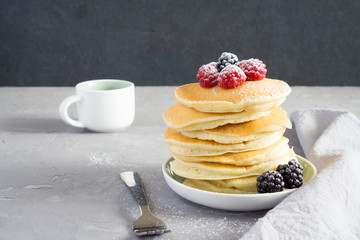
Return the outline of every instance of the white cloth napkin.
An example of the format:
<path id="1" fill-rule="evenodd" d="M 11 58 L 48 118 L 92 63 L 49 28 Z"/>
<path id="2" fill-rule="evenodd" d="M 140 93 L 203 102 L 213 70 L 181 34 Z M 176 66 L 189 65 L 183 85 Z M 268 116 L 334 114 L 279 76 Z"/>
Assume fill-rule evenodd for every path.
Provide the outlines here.
<path id="1" fill-rule="evenodd" d="M 317 168 L 318 174 L 315 179 L 300 188 L 285 199 L 262 218 L 244 235 L 242 239 L 360 239 L 360 120 L 350 112 L 323 110 L 315 110 L 298 111 L 292 114 L 291 119 L 294 123 L 299 140 L 306 156 Z"/>

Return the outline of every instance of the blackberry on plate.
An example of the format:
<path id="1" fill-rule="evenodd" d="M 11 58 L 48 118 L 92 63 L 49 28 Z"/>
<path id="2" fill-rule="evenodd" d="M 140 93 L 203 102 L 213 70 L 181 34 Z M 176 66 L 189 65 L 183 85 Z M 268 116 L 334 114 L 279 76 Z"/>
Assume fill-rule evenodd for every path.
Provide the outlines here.
<path id="1" fill-rule="evenodd" d="M 293 159 L 288 162 L 288 164 L 284 164 L 280 165 L 277 167 L 277 171 L 283 176 L 285 184 L 285 188 L 289 188 L 289 189 L 301 187 L 303 183 L 303 168 L 297 161 Z"/>
<path id="2" fill-rule="evenodd" d="M 279 192 L 283 190 L 284 186 L 284 182 L 283 178 L 281 174 L 275 171 L 272 171 L 268 170 L 257 178 L 257 189 L 259 193 L 266 193 Z"/>
<path id="3" fill-rule="evenodd" d="M 216 66 L 219 72 L 227 66 L 230 65 L 235 65 L 239 66 L 239 62 L 238 58 L 235 54 L 227 52 L 223 52 L 219 58 L 216 64 Z"/>

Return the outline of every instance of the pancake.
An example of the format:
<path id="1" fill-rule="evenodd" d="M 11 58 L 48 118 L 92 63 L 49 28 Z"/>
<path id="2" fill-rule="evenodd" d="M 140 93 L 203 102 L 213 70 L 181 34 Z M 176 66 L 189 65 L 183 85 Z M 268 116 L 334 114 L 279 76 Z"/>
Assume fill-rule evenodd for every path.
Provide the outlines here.
<path id="1" fill-rule="evenodd" d="M 259 176 L 250 176 L 252 177 L 237 178 L 233 179 L 221 180 L 204 180 L 188 179 L 184 179 L 186 180 L 182 183 L 188 186 L 203 190 L 224 193 L 231 193 L 235 194 L 237 193 L 246 194 L 257 193 L 257 188 L 256 184 L 257 178 Z"/>
<path id="2" fill-rule="evenodd" d="M 281 137 L 277 142 L 265 148 L 255 150 L 236 153 L 227 153 L 222 155 L 214 156 L 186 156 L 173 153 L 174 158 L 189 162 L 209 162 L 226 164 L 230 164 L 240 166 L 247 166 L 261 163 L 269 160 L 270 159 L 275 159 L 282 156 L 291 150 L 290 149 L 288 144 L 289 140 L 285 137 Z"/>
<path id="3" fill-rule="evenodd" d="M 272 133 L 260 138 L 240 143 L 230 144 L 223 144 L 216 142 L 212 140 L 203 140 L 195 138 L 191 138 L 184 135 L 171 128 L 168 128 L 165 133 L 164 138 L 166 143 L 168 143 L 168 148 L 171 152 L 182 155 L 189 156 L 211 156 L 224 154 L 230 152 L 240 152 L 254 150 L 263 148 L 271 145 L 279 140 L 282 136 L 285 130 L 272 132 Z"/>
<path id="4" fill-rule="evenodd" d="M 170 127 L 175 129 L 179 131 L 190 131 L 208 129 L 214 128 L 231 123 L 233 124 L 240 123 L 256 119 L 270 114 L 274 107 L 277 106 L 277 102 L 275 100 L 270 108 L 263 111 L 251 111 L 253 112 L 244 111 L 236 113 L 217 113 L 201 112 L 196 110 L 192 108 L 186 107 L 181 104 L 177 103 L 165 110 L 163 114 L 163 118 L 166 124 Z"/>
<path id="5" fill-rule="evenodd" d="M 194 134 L 190 132 L 186 134 L 182 133 L 186 136 L 193 137 L 200 139 L 207 140 L 213 140 L 219 143 L 228 144 L 233 144 L 247 142 L 252 141 L 256 141 L 257 139 L 266 138 L 270 138 L 273 134 L 275 132 L 284 132 L 285 128 L 274 129 L 272 130 L 268 127 L 268 132 L 262 133 L 255 133 L 251 135 L 242 137 L 240 136 L 230 136 L 224 135 L 210 134 L 204 133 Z"/>
<path id="6" fill-rule="evenodd" d="M 199 111 L 206 112 L 218 112 L 222 113 L 227 112 L 256 111 L 262 111 L 258 109 L 261 109 L 272 106 L 274 101 L 277 101 L 279 105 L 285 100 L 286 96 L 290 94 L 291 90 L 288 84 L 280 80 L 270 79 L 266 78 L 258 81 L 247 81 L 239 87 L 230 89 L 224 89 L 218 86 L 211 88 L 204 88 L 199 85 L 199 83 L 194 83 L 181 86 L 175 90 L 175 100 L 185 106 L 194 108 Z"/>
<path id="7" fill-rule="evenodd" d="M 242 123 L 234 124 L 229 124 L 218 127 L 213 129 L 209 129 L 193 131 L 181 131 L 182 134 L 189 137 L 194 138 L 205 140 L 213 140 L 219 143 L 230 144 L 239 143 L 247 141 L 251 141 L 257 139 L 264 138 L 268 135 L 276 131 L 283 131 L 287 128 L 291 128 L 291 123 L 288 118 L 286 111 L 285 111 L 279 107 L 277 107 L 269 114 L 265 116 L 258 119 Z"/>
<path id="8" fill-rule="evenodd" d="M 295 158 L 295 154 L 292 149 L 289 152 L 282 156 L 275 159 L 271 159 L 268 161 L 253 165 L 249 166 L 238 166 L 226 164 L 203 162 L 196 163 L 183 161 L 175 158 L 171 165 L 171 168 L 174 173 L 180 176 L 188 179 L 209 180 L 218 180 L 238 178 L 260 175 L 264 172 L 268 170 L 275 170 L 279 164 L 286 164 L 290 160 Z"/>
<path id="9" fill-rule="evenodd" d="M 228 188 L 220 186 L 209 181 L 201 180 L 186 179 L 183 183 L 184 185 L 198 189 L 208 191 L 221 193 L 236 194 L 250 194 L 257 193 L 252 190 L 245 190 L 234 188 Z"/>
<path id="10" fill-rule="evenodd" d="M 257 188 L 256 184 L 257 178 L 259 176 L 252 176 L 250 177 L 240 178 L 221 180 L 209 180 L 209 182 L 217 185 L 221 187 L 228 188 L 233 188 L 240 189 L 253 192 L 257 192 Z M 198 180 L 201 181 L 203 180 Z"/>

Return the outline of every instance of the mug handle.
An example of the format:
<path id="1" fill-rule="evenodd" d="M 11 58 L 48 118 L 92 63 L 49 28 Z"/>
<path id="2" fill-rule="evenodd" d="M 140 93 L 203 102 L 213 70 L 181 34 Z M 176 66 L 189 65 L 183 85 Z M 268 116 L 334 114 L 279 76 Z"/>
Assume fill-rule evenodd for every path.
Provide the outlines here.
<path id="1" fill-rule="evenodd" d="M 75 127 L 84 128 L 85 128 L 84 124 L 83 124 L 80 122 L 69 117 L 68 113 L 68 109 L 70 106 L 72 104 L 76 102 L 81 101 L 82 98 L 80 96 L 76 95 L 72 95 L 63 100 L 60 105 L 59 109 L 59 113 L 62 120 L 66 123 Z"/>

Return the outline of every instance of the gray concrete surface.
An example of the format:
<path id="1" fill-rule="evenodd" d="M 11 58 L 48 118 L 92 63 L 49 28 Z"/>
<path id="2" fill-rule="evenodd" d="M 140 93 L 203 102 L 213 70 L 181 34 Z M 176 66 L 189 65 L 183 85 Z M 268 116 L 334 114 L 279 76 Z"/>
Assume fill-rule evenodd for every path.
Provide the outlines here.
<path id="1" fill-rule="evenodd" d="M 266 211 L 244 213 L 215 210 L 195 204 L 183 199 L 172 191 L 166 184 L 161 174 L 161 165 L 170 155 L 163 140 L 163 134 L 166 128 L 161 116 L 163 111 L 175 102 L 173 96 L 174 87 L 136 87 L 136 118 L 132 126 L 118 133 L 94 133 L 66 125 L 60 120 L 57 110 L 62 99 L 74 93 L 74 88 L 16 88 L 2 87 L 0 93 L 0 240 L 29 239 L 59 239 L 63 240 L 84 239 L 136 239 L 131 232 L 131 225 L 139 215 L 139 210 L 128 191 L 118 177 L 119 171 L 134 170 L 140 173 L 147 191 L 153 212 L 167 223 L 172 232 L 153 239 L 239 239 Z M 311 108 L 328 108 L 352 111 L 356 116 L 360 118 L 360 87 L 292 87 L 293 91 L 282 106 L 290 113 L 297 110 Z M 285 132 L 297 153 L 302 154 L 294 129 Z M 75 115 L 73 107 L 70 112 Z"/>

